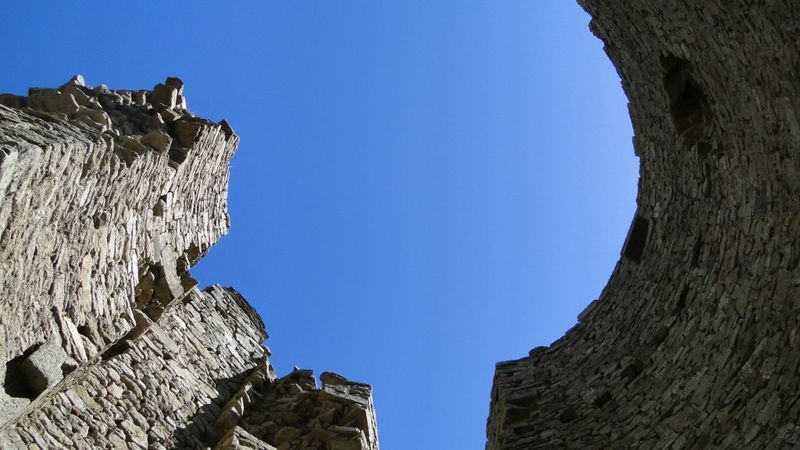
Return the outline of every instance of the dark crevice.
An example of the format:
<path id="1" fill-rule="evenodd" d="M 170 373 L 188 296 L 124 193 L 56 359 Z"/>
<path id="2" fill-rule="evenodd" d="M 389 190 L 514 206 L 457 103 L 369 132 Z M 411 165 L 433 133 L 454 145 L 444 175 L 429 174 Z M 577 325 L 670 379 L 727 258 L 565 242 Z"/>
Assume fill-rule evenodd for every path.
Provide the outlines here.
<path id="1" fill-rule="evenodd" d="M 656 347 L 666 340 L 669 335 L 670 331 L 669 327 L 661 325 L 656 331 L 652 333 L 649 340 L 650 344 Z"/>
<path id="2" fill-rule="evenodd" d="M 678 299 L 673 309 L 673 315 L 677 315 L 682 311 L 686 304 L 687 299 L 690 289 L 688 284 L 685 284 L 683 287 Z"/>
<path id="3" fill-rule="evenodd" d="M 131 341 L 127 339 L 124 339 L 110 346 L 102 355 L 102 358 L 104 361 L 123 354 L 130 350 L 133 346 Z"/>
<path id="4" fill-rule="evenodd" d="M 620 375 L 625 381 L 627 385 L 639 376 L 644 370 L 643 365 L 640 360 L 635 360 L 629 364 L 621 371 Z"/>
<path id="5" fill-rule="evenodd" d="M 561 423 L 565 423 L 570 422 L 578 418 L 578 417 L 577 413 L 575 409 L 571 407 L 567 407 L 559 416 L 559 420 Z"/>
<path id="6" fill-rule="evenodd" d="M 697 239 L 693 247 L 691 263 L 691 267 L 697 267 L 701 256 L 703 247 L 702 244 L 702 239 Z"/>
<path id="7" fill-rule="evenodd" d="M 65 377 L 76 370 L 79 367 L 77 363 L 73 360 L 68 360 L 70 361 L 66 361 L 61 365 L 60 370 L 61 368 L 62 377 Z"/>
<path id="8" fill-rule="evenodd" d="M 82 335 L 90 339 L 91 341 L 92 337 L 92 333 L 91 328 L 87 325 L 81 325 L 77 327 L 77 331 Z"/>
<path id="9" fill-rule="evenodd" d="M 605 392 L 596 398 L 594 402 L 596 407 L 598 408 L 602 408 L 611 401 L 613 397 L 609 391 L 605 391 Z"/>

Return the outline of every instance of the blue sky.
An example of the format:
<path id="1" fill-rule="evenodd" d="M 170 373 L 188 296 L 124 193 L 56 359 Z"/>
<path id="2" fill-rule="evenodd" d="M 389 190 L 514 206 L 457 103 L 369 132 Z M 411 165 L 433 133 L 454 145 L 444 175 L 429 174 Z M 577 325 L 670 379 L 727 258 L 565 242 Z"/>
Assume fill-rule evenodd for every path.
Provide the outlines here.
<path id="1" fill-rule="evenodd" d="M 24 93 L 29 86 L 57 86 L 78 72 L 92 85 L 104 83 L 113 88 L 149 88 L 171 74 L 183 78 L 191 111 L 214 120 L 227 118 L 242 140 L 233 162 L 230 189 L 231 231 L 193 271 L 203 284 L 233 285 L 254 303 L 266 322 L 274 364 L 281 375 L 295 366 L 332 371 L 373 384 L 383 450 L 465 450 L 482 448 L 494 363 L 526 355 L 531 347 L 549 344 L 575 323 L 576 315 L 601 292 L 615 264 L 634 211 L 638 163 L 632 152 L 630 123 L 617 73 L 588 29 L 588 15 L 570 1 L 491 1 L 460 0 L 383 2 L 341 1 L 186 2 L 14 2 L 4 4 L 3 53 L 0 91 Z"/>

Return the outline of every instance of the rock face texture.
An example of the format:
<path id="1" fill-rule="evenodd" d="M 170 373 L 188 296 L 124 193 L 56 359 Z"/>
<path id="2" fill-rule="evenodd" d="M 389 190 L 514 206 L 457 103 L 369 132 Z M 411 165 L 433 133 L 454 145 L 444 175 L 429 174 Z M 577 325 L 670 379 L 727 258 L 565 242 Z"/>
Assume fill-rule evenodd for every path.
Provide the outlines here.
<path id="1" fill-rule="evenodd" d="M 214 123 L 194 116 L 187 109 L 181 80 L 171 77 L 151 91 L 113 91 L 103 86 L 91 89 L 79 76 L 57 89 L 31 89 L 26 97 L 0 93 L 0 320 L 0 379 L 0 448 L 142 448 L 379 449 L 370 387 L 332 374 L 323 374 L 320 388 L 309 372 L 298 370 L 278 381 L 270 364 L 263 322 L 253 308 L 233 289 L 214 286 L 200 292 L 188 271 L 227 230 L 229 222 L 226 208 L 229 162 L 239 140 L 225 121 Z"/>
<path id="2" fill-rule="evenodd" d="M 800 271 L 800 209 L 797 202 L 800 195 L 800 3 L 791 0 L 666 2 L 647 0 L 579 0 L 592 17 L 591 29 L 601 38 L 622 79 L 635 132 L 634 147 L 641 164 L 637 212 L 620 259 L 604 292 L 580 316 L 578 324 L 552 345 L 533 349 L 527 358 L 497 364 L 487 431 L 487 449 L 580 448 L 781 448 L 800 446 Z"/>

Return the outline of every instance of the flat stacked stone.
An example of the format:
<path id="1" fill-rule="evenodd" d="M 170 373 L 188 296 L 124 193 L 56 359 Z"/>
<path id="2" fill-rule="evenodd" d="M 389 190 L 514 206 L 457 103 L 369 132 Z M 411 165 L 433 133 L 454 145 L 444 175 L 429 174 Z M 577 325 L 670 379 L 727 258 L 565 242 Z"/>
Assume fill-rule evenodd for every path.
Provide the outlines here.
<path id="1" fill-rule="evenodd" d="M 0 448 L 254 448 L 287 448 L 283 441 L 271 435 L 250 436 L 243 425 L 256 426 L 259 421 L 246 413 L 250 407 L 269 412 L 271 406 L 258 403 L 268 395 L 279 404 L 282 395 L 295 399 L 295 393 L 281 390 L 263 343 L 267 336 L 260 316 L 236 290 L 214 286 L 201 292 L 188 271 L 228 229 L 227 194 L 230 160 L 239 140 L 225 120 L 216 123 L 194 116 L 187 108 L 181 80 L 171 77 L 148 92 L 90 87 L 78 76 L 56 89 L 30 89 L 27 96 L 0 94 L 0 291 L 4 300 L 0 308 L 0 378 Z M 345 411 L 363 411 L 371 420 L 356 448 L 378 450 L 370 387 L 354 383 L 340 400 Z M 323 406 L 325 387 L 304 405 L 314 412 Z M 302 432 L 311 433 L 319 427 L 310 424 Z"/>

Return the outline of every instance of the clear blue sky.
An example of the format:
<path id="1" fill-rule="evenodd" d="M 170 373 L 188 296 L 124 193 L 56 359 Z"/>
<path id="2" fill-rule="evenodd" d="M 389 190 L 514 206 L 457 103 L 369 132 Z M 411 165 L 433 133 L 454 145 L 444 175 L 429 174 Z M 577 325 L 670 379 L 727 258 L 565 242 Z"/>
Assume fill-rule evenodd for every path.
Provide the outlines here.
<path id="1" fill-rule="evenodd" d="M 587 28 L 589 17 L 572 1 L 342 1 L 188 2 L 3 2 L 1 91 L 24 93 L 28 86 L 57 86 L 78 72 L 91 84 L 105 83 L 114 88 L 150 88 L 170 74 L 184 78 L 190 110 L 214 120 L 227 118 L 242 139 L 233 163 L 230 190 L 231 231 L 193 271 L 203 284 L 219 283 L 236 287 L 257 307 L 266 322 L 275 366 L 281 375 L 294 365 L 336 372 L 374 385 L 383 450 L 482 450 L 494 363 L 523 356 L 534 346 L 549 344 L 575 323 L 576 315 L 599 294 L 612 271 L 634 211 L 638 164 L 632 150 L 630 122 L 616 72 Z"/>

